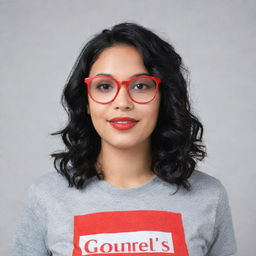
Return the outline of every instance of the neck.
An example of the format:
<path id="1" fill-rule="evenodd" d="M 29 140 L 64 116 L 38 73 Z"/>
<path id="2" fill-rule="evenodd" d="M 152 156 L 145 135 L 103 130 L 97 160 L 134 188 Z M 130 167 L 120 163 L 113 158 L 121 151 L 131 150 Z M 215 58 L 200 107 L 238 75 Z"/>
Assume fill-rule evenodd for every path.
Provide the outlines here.
<path id="1" fill-rule="evenodd" d="M 104 180 L 115 186 L 122 187 L 134 187 L 139 186 L 145 183 L 154 175 L 151 169 L 151 158 L 150 141 L 148 140 L 140 144 L 135 147 L 125 148 L 118 148 L 111 145 L 103 141 L 102 140 L 101 150 L 98 158 L 98 162 L 102 171 L 104 175 Z"/>

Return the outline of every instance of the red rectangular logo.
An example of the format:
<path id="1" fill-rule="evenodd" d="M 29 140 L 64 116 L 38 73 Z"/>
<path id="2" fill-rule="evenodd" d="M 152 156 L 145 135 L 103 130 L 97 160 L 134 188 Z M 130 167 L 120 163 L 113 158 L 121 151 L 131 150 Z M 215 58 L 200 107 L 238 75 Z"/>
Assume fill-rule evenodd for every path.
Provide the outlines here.
<path id="1" fill-rule="evenodd" d="M 188 256 L 188 254 L 181 214 L 172 212 L 151 210 L 136 210 L 132 211 L 119 211 L 101 212 L 77 216 L 74 216 L 74 247 L 72 256 L 106 255 L 111 256 L 126 255 L 124 256 L 137 255 L 144 256 L 148 255 L 153 256 L 161 255 L 180 256 Z"/>

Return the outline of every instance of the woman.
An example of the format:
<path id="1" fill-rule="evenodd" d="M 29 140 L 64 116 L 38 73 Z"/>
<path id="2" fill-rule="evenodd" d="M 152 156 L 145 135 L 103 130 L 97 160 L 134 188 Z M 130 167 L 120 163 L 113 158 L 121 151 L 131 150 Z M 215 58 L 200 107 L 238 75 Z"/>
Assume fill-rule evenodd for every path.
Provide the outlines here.
<path id="1" fill-rule="evenodd" d="M 227 193 L 221 181 L 196 169 L 196 160 L 201 160 L 206 156 L 205 147 L 202 143 L 203 127 L 199 120 L 191 113 L 186 81 L 183 74 L 182 60 L 171 45 L 146 28 L 134 23 L 121 23 L 94 36 L 84 47 L 71 73 L 63 93 L 63 104 L 69 116 L 69 121 L 66 128 L 52 135 L 61 134 L 67 151 L 52 154 L 57 172 L 46 174 L 28 188 L 12 244 L 12 255 L 51 255 L 55 256 L 74 255 L 123 255 L 226 256 L 236 253 L 236 244 Z"/>

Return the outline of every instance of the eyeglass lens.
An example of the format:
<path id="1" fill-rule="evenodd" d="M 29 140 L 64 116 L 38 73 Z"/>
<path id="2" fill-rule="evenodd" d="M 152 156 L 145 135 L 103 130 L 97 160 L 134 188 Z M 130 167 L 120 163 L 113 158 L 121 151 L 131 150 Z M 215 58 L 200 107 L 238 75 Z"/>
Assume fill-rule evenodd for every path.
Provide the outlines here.
<path id="1" fill-rule="evenodd" d="M 110 78 L 100 77 L 95 77 L 95 78 L 91 80 L 90 87 L 91 96 L 97 101 L 104 103 L 113 100 L 117 92 L 118 88 L 118 86 L 114 80 Z M 151 100 L 154 96 L 157 88 L 155 80 L 154 80 L 150 78 L 145 78 L 141 77 L 143 78 L 138 78 L 130 81 L 129 86 L 128 84 L 129 93 L 133 100 L 140 102 L 146 102 Z"/>

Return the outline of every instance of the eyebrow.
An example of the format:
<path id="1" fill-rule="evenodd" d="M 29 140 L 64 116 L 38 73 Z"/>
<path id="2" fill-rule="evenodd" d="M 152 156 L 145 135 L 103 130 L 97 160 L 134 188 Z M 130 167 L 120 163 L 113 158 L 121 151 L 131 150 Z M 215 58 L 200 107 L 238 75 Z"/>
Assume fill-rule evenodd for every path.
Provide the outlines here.
<path id="1" fill-rule="evenodd" d="M 143 76 L 144 75 L 149 76 L 152 74 L 148 73 L 137 73 L 131 76 L 130 77 L 130 78 L 138 76 Z M 110 74 L 106 73 L 99 73 L 94 76 L 97 76 L 104 75 L 105 76 L 114 77 Z"/>

